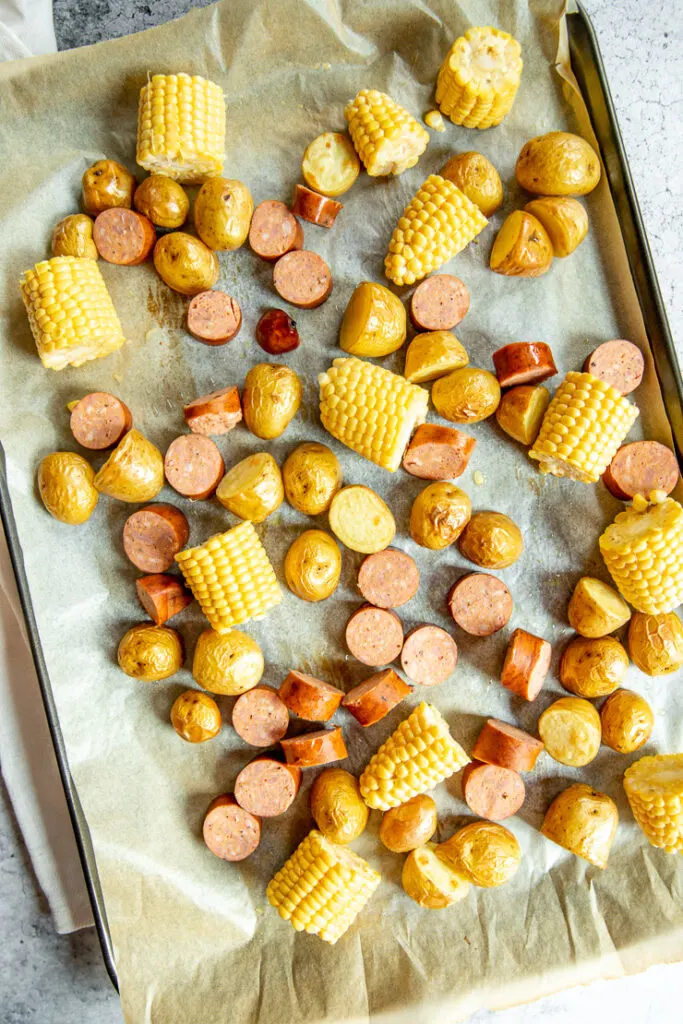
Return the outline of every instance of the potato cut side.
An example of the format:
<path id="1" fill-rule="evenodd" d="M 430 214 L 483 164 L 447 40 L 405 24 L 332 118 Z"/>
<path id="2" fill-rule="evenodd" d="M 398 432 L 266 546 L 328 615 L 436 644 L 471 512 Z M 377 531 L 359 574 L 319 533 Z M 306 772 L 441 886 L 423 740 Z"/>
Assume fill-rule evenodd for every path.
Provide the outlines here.
<path id="1" fill-rule="evenodd" d="M 616 805 L 607 794 L 596 791 L 586 784 L 575 784 L 562 791 L 547 809 L 541 829 L 542 835 L 578 856 L 603 869 L 607 866 L 609 855 L 618 825 L 618 813 Z"/>
<path id="2" fill-rule="evenodd" d="M 470 881 L 437 856 L 435 843 L 429 843 L 411 852 L 404 863 L 402 874 L 402 884 L 407 895 L 421 906 L 432 909 L 442 909 L 466 897 L 470 888 Z"/>
<path id="3" fill-rule="evenodd" d="M 601 724 L 599 715 L 594 706 L 584 698 L 561 698 L 548 707 L 539 718 L 538 727 L 539 734 L 545 745 L 546 752 L 555 760 L 568 766 L 579 767 L 590 763 L 597 755 L 601 740 Z"/>
<path id="4" fill-rule="evenodd" d="M 464 347 L 450 331 L 434 331 L 417 334 L 409 344 L 406 354 L 404 376 L 410 383 L 421 383 L 433 380 L 469 364 L 469 357 Z"/>
<path id="5" fill-rule="evenodd" d="M 571 597 L 568 609 L 568 617 L 570 625 L 583 636 L 590 638 L 598 638 L 608 635 L 623 626 L 631 617 L 631 611 L 628 605 L 614 589 L 596 578 L 582 577 L 577 584 Z"/>
<path id="6" fill-rule="evenodd" d="M 333 532 L 344 545 L 352 550 L 366 554 L 376 553 L 389 546 L 395 535 L 396 527 L 394 517 L 385 502 L 370 488 L 358 485 L 344 488 L 336 494 L 332 501 L 329 512 L 329 525 Z"/>
<path id="7" fill-rule="evenodd" d="M 519 385 L 504 393 L 496 413 L 496 419 L 502 430 L 519 443 L 529 446 L 533 444 L 538 435 L 543 418 L 550 402 L 550 395 L 545 387 L 530 385 Z"/>

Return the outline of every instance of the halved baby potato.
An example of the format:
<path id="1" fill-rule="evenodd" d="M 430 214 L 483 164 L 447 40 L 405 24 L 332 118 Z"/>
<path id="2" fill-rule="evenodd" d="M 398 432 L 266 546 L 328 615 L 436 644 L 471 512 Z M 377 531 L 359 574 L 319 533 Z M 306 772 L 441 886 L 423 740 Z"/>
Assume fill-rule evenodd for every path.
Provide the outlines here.
<path id="1" fill-rule="evenodd" d="M 402 872 L 402 885 L 407 895 L 422 907 L 433 909 L 443 909 L 466 897 L 470 888 L 470 883 L 465 877 L 437 855 L 435 843 L 429 843 L 411 852 L 405 860 Z"/>
<path id="2" fill-rule="evenodd" d="M 550 402 L 550 395 L 546 388 L 539 385 L 518 385 L 505 392 L 496 411 L 496 420 L 503 431 L 519 443 L 529 446 L 534 443 L 539 432 L 543 418 Z"/>
<path id="3" fill-rule="evenodd" d="M 422 383 L 442 377 L 454 370 L 467 366 L 469 359 L 467 352 L 452 332 L 443 330 L 417 334 L 410 343 L 406 351 L 404 377 L 411 383 Z"/>
<path id="4" fill-rule="evenodd" d="M 333 197 L 343 194 L 355 183 L 360 171 L 360 162 L 350 139 L 343 134 L 328 132 L 316 137 L 306 148 L 302 161 L 302 171 L 305 182 L 309 187 L 326 196 Z"/>
<path id="5" fill-rule="evenodd" d="M 587 212 L 580 202 L 574 198 L 563 196 L 550 196 L 532 200 L 523 208 L 538 219 L 546 230 L 550 239 L 555 257 L 563 258 L 571 254 L 586 237 L 589 225 Z"/>
<path id="6" fill-rule="evenodd" d="M 490 258 L 490 267 L 494 272 L 507 276 L 538 277 L 550 270 L 553 258 L 553 249 L 550 237 L 540 221 L 530 213 L 517 209 L 507 217 L 495 239 Z"/>
<path id="7" fill-rule="evenodd" d="M 369 488 L 361 485 L 353 485 L 342 488 L 333 498 L 329 510 L 329 525 L 333 532 L 344 545 L 352 550 L 366 554 L 376 553 L 389 546 L 395 535 L 396 525 L 392 513 L 381 497 Z"/>
<path id="8" fill-rule="evenodd" d="M 598 579 L 590 577 L 582 577 L 574 589 L 568 607 L 568 619 L 571 626 L 581 635 L 588 638 L 600 638 L 612 633 L 628 622 L 631 617 L 631 610 L 621 596 L 612 588 Z"/>
<path id="9" fill-rule="evenodd" d="M 224 507 L 242 519 L 254 522 L 262 522 L 279 507 L 284 499 L 284 490 L 281 472 L 273 456 L 265 452 L 260 452 L 249 456 L 238 463 L 227 472 L 221 481 L 216 492 L 216 497 Z"/>

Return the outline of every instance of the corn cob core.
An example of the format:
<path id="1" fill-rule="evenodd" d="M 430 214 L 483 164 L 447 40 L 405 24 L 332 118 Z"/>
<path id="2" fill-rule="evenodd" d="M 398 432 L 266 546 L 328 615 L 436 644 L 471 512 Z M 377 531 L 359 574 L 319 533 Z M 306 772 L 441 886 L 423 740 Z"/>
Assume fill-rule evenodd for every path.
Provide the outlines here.
<path id="1" fill-rule="evenodd" d="M 225 633 L 235 626 L 249 620 L 263 617 L 268 610 L 281 601 L 282 594 L 271 564 L 252 523 L 245 522 L 226 532 L 213 536 L 204 545 L 183 550 L 175 556 L 188 585 L 213 629 L 219 633 Z"/>
<path id="2" fill-rule="evenodd" d="M 600 550 L 606 565 L 621 594 L 636 610 L 649 614 L 668 613 L 683 603 L 683 507 L 671 497 L 651 506 L 642 511 L 629 507 L 618 514 L 612 524 L 606 528 L 599 541 Z"/>
<path id="3" fill-rule="evenodd" d="M 426 420 L 428 405 L 428 392 L 386 369 L 354 357 L 335 359 L 329 370 L 319 376 L 321 421 L 326 430 L 338 440 L 369 460 L 392 472 L 399 468 L 406 447 L 415 428 Z"/>
<path id="4" fill-rule="evenodd" d="M 361 793 L 368 807 L 384 810 L 400 805 L 415 796 L 426 792 L 467 764 L 470 759 L 460 745 L 451 736 L 446 722 L 434 706 L 422 702 L 380 747 L 363 772 L 359 781 Z"/>
<path id="5" fill-rule="evenodd" d="M 429 143 L 429 134 L 409 112 L 384 93 L 374 90 L 361 90 L 345 108 L 344 115 L 349 125 L 349 131 L 357 153 L 370 176 L 397 175 L 416 164 Z"/>
<path id="6" fill-rule="evenodd" d="M 67 366 L 79 366 L 87 361 L 105 356 L 121 347 L 125 341 L 117 314 L 96 261 L 88 258 L 63 256 L 40 262 L 23 274 L 20 282 L 21 292 L 40 359 L 45 367 L 60 371 Z"/>
<path id="7" fill-rule="evenodd" d="M 547 409 L 537 438 L 528 456 L 539 462 L 541 471 L 587 483 L 596 482 L 606 469 L 639 414 L 637 407 L 627 401 L 619 391 L 590 374 L 572 371 L 567 374 Z"/>
<path id="8" fill-rule="evenodd" d="M 381 881 L 381 876 L 364 860 L 348 848 L 331 842 L 318 831 L 312 830 L 266 887 L 267 898 L 283 919 L 289 920 L 296 930 L 317 934 L 326 942 L 333 944 L 346 932 Z"/>
<path id="9" fill-rule="evenodd" d="M 500 123 L 512 107 L 519 84 L 523 65 L 520 44 L 507 33 L 491 27 L 472 27 L 461 37 L 456 40 L 442 65 L 437 78 L 436 101 L 442 113 L 450 117 L 453 123 L 470 128 L 485 129 Z"/>
<path id="10" fill-rule="evenodd" d="M 683 754 L 645 756 L 627 768 L 624 777 L 624 788 L 636 821 L 652 845 L 665 849 L 668 853 L 683 852 Z"/>
<path id="11" fill-rule="evenodd" d="M 488 223 L 481 211 L 451 182 L 438 175 L 430 175 L 407 206 L 393 233 L 385 261 L 385 271 L 388 278 L 398 285 L 412 284 L 436 270 L 466 247 L 483 229 Z"/>
<path id="12" fill-rule="evenodd" d="M 140 91 L 137 144 L 137 162 L 151 173 L 161 173 L 185 184 L 198 183 L 222 173 L 225 147 L 225 102 L 222 90 L 218 85 L 204 78 L 181 73 L 176 75 L 154 75 Z"/>

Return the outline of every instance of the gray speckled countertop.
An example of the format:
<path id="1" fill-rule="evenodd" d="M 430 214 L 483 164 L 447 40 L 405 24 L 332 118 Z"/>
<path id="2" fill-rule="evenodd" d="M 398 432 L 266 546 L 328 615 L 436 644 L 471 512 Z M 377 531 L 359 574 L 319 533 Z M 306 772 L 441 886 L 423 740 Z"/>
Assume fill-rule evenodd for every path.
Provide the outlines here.
<path id="1" fill-rule="evenodd" d="M 683 98 L 683 31 L 682 0 L 583 0 L 596 29 L 674 336 L 683 340 L 683 173 L 683 134 L 679 115 Z M 55 935 L 46 902 L 38 889 L 5 792 L 0 782 L 0 1024 L 122 1024 L 120 1007 L 101 960 L 97 938 L 92 929 L 66 937 Z M 615 982 L 601 982 L 493 1016 L 485 1012 L 475 1015 L 470 1024 L 532 1024 L 551 1021 L 555 1024 L 596 1024 L 610 1018 L 642 1024 L 679 1024 L 681 1016 L 679 992 L 683 979 L 683 965 L 655 967 L 645 974 Z M 190 6 L 205 6 L 209 0 L 54 0 L 55 27 L 60 50 L 138 31 L 182 15 Z"/>

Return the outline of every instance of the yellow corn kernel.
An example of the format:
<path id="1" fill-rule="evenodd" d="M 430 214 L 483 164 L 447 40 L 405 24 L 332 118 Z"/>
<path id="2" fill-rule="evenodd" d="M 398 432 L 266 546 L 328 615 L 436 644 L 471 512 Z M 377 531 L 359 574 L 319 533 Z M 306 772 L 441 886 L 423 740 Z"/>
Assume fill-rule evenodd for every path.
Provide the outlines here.
<path id="1" fill-rule="evenodd" d="M 472 27 L 461 37 L 456 40 L 442 65 L 437 78 L 436 101 L 442 113 L 450 117 L 453 123 L 469 128 L 485 129 L 499 124 L 512 107 L 519 84 L 523 65 L 520 44 L 507 33 L 491 27 Z"/>
<path id="2" fill-rule="evenodd" d="M 263 617 L 267 611 L 281 601 L 282 594 L 271 564 L 252 523 L 247 521 L 224 533 L 215 535 L 199 547 L 185 549 L 175 556 L 188 585 L 213 629 L 219 633 L 225 633 L 233 627 L 249 620 Z"/>
<path id="3" fill-rule="evenodd" d="M 434 706 L 422 702 L 380 747 L 368 764 L 359 780 L 361 794 L 369 807 L 384 810 L 400 805 L 415 796 L 426 792 L 462 768 L 470 759 L 460 745 L 451 736 L 446 722 Z"/>
<path id="4" fill-rule="evenodd" d="M 604 472 L 639 414 L 637 407 L 628 402 L 619 391 L 590 374 L 572 371 L 567 374 L 552 400 L 544 416 L 538 436 L 529 452 L 529 457 L 539 462 L 541 471 L 587 483 L 596 482 Z"/>
<path id="5" fill-rule="evenodd" d="M 326 942 L 333 944 L 346 932 L 380 883 L 382 877 L 369 864 L 347 847 L 331 842 L 317 830 L 312 830 L 268 884 L 266 892 L 269 901 L 284 920 L 289 920 L 296 930 L 317 934 Z"/>
<path id="6" fill-rule="evenodd" d="M 638 611 L 649 614 L 668 613 L 683 603 L 683 507 L 671 497 L 640 512 L 632 507 L 620 512 L 602 534 L 599 541 L 600 550 L 608 570 L 622 595 Z"/>
<path id="7" fill-rule="evenodd" d="M 399 468 L 406 447 L 415 428 L 425 421 L 428 407 L 428 394 L 424 389 L 409 383 L 402 377 L 374 364 L 353 357 L 335 359 L 329 370 L 319 376 L 321 421 L 326 430 L 338 440 L 369 460 L 392 472 Z"/>
<path id="8" fill-rule="evenodd" d="M 624 788 L 636 821 L 652 845 L 664 849 L 669 853 L 683 853 L 683 753 L 643 757 L 628 768 L 624 776 Z"/>
<path id="9" fill-rule="evenodd" d="M 45 367 L 60 371 L 67 366 L 79 366 L 88 361 L 105 356 L 120 348 L 125 341 L 117 314 L 96 261 L 86 258 L 63 256 L 40 262 L 23 274 L 20 282 L 21 292 L 40 359 Z"/>
<path id="10" fill-rule="evenodd" d="M 444 133 L 446 129 L 445 123 L 440 112 L 436 110 L 429 110 L 424 116 L 424 121 L 426 125 L 439 133 Z"/>
<path id="11" fill-rule="evenodd" d="M 398 285 L 411 284 L 427 276 L 460 252 L 481 232 L 488 222 L 478 207 L 474 204 L 451 182 L 438 175 L 430 175 L 407 206 L 393 233 L 385 261 L 385 271 L 388 278 Z"/>
<path id="12" fill-rule="evenodd" d="M 182 183 L 193 184 L 222 174 L 225 148 L 225 102 L 223 92 L 218 85 L 204 78 L 181 73 L 176 75 L 154 75 L 140 91 L 137 143 L 137 162 L 151 173 L 162 173 Z"/>
<path id="13" fill-rule="evenodd" d="M 429 134 L 410 113 L 385 94 L 376 90 L 361 90 L 345 108 L 344 115 L 349 125 L 349 131 L 357 153 L 370 176 L 398 175 L 415 165 L 426 148 L 429 141 Z"/>

